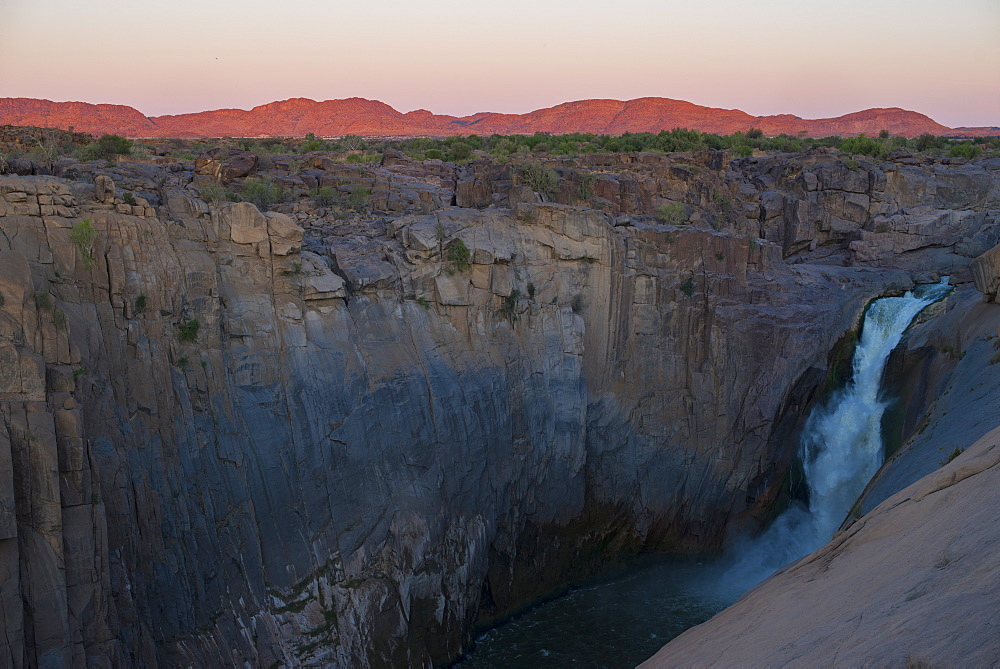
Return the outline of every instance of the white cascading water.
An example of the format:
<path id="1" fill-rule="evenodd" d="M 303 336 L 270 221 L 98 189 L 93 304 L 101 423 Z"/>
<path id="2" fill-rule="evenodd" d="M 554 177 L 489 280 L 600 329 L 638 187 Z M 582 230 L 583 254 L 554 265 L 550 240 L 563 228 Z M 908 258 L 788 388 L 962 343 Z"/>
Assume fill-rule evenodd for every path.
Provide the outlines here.
<path id="1" fill-rule="evenodd" d="M 831 401 L 813 411 L 806 423 L 802 439 L 801 454 L 809 492 L 809 507 L 795 503 L 761 535 L 734 548 L 734 558 L 719 581 L 720 595 L 733 599 L 784 565 L 814 551 L 830 540 L 882 462 L 881 420 L 888 403 L 879 397 L 880 383 L 887 359 L 916 315 L 928 305 L 944 297 L 951 289 L 946 276 L 940 283 L 922 286 L 900 297 L 881 298 L 873 302 L 865 317 L 862 334 L 853 358 L 853 377 L 850 383 L 832 397 Z"/>

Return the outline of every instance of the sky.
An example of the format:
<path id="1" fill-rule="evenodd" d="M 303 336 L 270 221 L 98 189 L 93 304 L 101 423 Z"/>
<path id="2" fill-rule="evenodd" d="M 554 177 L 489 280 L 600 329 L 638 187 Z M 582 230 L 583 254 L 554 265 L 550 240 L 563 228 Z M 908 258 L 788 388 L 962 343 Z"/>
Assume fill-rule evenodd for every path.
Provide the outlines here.
<path id="1" fill-rule="evenodd" d="M 521 113 L 571 100 L 609 98 L 668 97 L 711 107 L 734 108 L 756 115 L 788 113 L 807 118 L 825 118 L 873 107 L 901 107 L 921 112 L 948 126 L 1000 125 L 1000 0 L 687 0 L 502 0 L 352 0 L 0 0 L 0 96 L 125 104 L 151 116 L 225 108 L 245 108 L 298 96 L 319 100 L 358 97 L 378 99 L 404 112 L 419 109 L 460 116 L 482 111 Z"/>

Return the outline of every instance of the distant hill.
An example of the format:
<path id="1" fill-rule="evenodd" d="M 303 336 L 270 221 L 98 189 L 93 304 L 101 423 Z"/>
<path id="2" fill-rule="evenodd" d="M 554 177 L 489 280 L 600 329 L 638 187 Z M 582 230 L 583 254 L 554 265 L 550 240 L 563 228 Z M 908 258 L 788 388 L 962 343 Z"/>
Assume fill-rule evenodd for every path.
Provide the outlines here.
<path id="1" fill-rule="evenodd" d="M 301 136 L 311 132 L 321 136 L 353 134 L 369 136 L 429 136 L 590 132 L 615 135 L 631 132 L 657 132 L 680 127 L 714 133 L 725 134 L 757 128 L 770 135 L 782 133 L 813 136 L 875 134 L 884 129 L 895 135 L 911 137 L 923 134 L 977 136 L 1000 135 L 1000 128 L 948 128 L 919 113 L 898 108 L 870 109 L 828 119 L 804 119 L 793 115 L 753 116 L 742 111 L 706 107 L 683 101 L 663 98 L 643 98 L 627 101 L 597 99 L 569 102 L 523 114 L 480 113 L 463 117 L 434 114 L 425 110 L 402 113 L 381 102 L 359 98 L 318 102 L 300 97 L 262 105 L 249 110 L 225 109 L 186 114 L 148 117 L 130 106 L 41 100 L 26 98 L 0 98 L 0 125 L 54 127 L 98 134 L 113 133 L 131 137 L 218 137 Z"/>

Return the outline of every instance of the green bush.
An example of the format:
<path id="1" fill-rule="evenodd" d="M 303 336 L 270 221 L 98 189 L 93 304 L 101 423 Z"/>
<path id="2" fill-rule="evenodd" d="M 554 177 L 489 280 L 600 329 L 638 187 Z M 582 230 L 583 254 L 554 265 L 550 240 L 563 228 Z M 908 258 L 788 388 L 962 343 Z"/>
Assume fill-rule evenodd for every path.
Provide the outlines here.
<path id="1" fill-rule="evenodd" d="M 438 149 L 428 149 L 424 154 L 424 159 L 429 160 L 433 159 L 440 160 L 444 160 L 445 157 L 443 152 Z"/>
<path id="2" fill-rule="evenodd" d="M 965 158 L 971 160 L 977 158 L 982 154 L 983 150 L 981 146 L 968 142 L 963 142 L 953 145 L 949 150 L 948 156 L 951 157 Z"/>
<path id="3" fill-rule="evenodd" d="M 287 190 L 269 178 L 265 177 L 249 177 L 244 180 L 241 196 L 244 201 L 251 202 L 263 211 L 267 209 L 274 204 L 286 201 L 289 197 Z"/>
<path id="4" fill-rule="evenodd" d="M 141 315 L 145 312 L 147 305 L 147 298 L 145 294 L 140 294 L 134 301 L 133 307 L 133 311 L 134 315 Z"/>
<path id="5" fill-rule="evenodd" d="M 684 295 L 690 298 L 694 294 L 695 290 L 695 283 L 693 277 L 689 277 L 681 284 L 680 288 Z"/>
<path id="6" fill-rule="evenodd" d="M 852 155 L 865 155 L 878 158 L 884 158 L 891 150 L 888 144 L 861 134 L 856 137 L 849 137 L 842 140 L 839 147 L 842 152 Z"/>
<path id="7" fill-rule="evenodd" d="M 51 311 L 54 307 L 51 295 L 48 291 L 36 291 L 35 297 L 36 307 L 40 310 L 47 311 Z"/>
<path id="8" fill-rule="evenodd" d="M 469 269 L 471 253 L 462 239 L 456 239 L 448 248 L 447 258 L 451 264 L 453 271 L 461 272 Z"/>
<path id="9" fill-rule="evenodd" d="M 721 188 L 716 188 L 713 193 L 713 202 L 722 212 L 727 214 L 732 213 L 734 207 L 731 199 L 727 191 Z"/>
<path id="10" fill-rule="evenodd" d="M 178 325 L 178 339 L 182 342 L 196 342 L 201 323 L 196 319 L 190 319 L 185 321 L 184 321 Z"/>
<path id="11" fill-rule="evenodd" d="M 675 225 L 679 225 L 687 222 L 687 216 L 683 204 L 674 202 L 676 203 L 665 204 L 660 206 L 657 211 L 657 220 L 664 224 Z"/>
<path id="12" fill-rule="evenodd" d="M 345 162 L 353 164 L 380 162 L 382 158 L 382 153 L 376 153 L 374 154 L 350 154 L 346 156 Z"/>
<path id="13" fill-rule="evenodd" d="M 339 201 L 338 193 L 332 186 L 323 186 L 311 191 L 310 194 L 318 206 L 323 207 L 331 206 Z"/>
<path id="14" fill-rule="evenodd" d="M 102 136 L 95 142 L 84 147 L 80 151 L 80 158 L 83 160 L 111 160 L 120 155 L 125 156 L 130 156 L 134 145 L 132 140 L 113 134 L 107 134 Z"/>
<path id="15" fill-rule="evenodd" d="M 199 194 L 202 200 L 210 204 L 217 204 L 223 201 L 233 201 L 235 197 L 232 191 L 224 187 L 220 184 L 214 183 L 208 183 L 203 185 L 199 189 Z"/>
<path id="16" fill-rule="evenodd" d="M 322 140 L 317 138 L 315 134 L 310 132 L 305 135 L 304 140 L 299 147 L 299 151 L 303 153 L 324 150 L 326 147 L 326 143 Z"/>
<path id="17" fill-rule="evenodd" d="M 348 199 L 351 207 L 356 210 L 361 209 L 367 205 L 372 192 L 366 187 L 353 187 Z"/>
<path id="18" fill-rule="evenodd" d="M 84 261 L 84 267 L 88 272 L 92 269 L 96 260 L 93 254 L 93 245 L 99 233 L 93 227 L 91 219 L 85 219 L 73 225 L 70 234 L 70 239 L 79 251 Z"/>
<path id="19" fill-rule="evenodd" d="M 550 199 L 553 198 L 558 190 L 560 180 L 558 174 L 552 169 L 544 166 L 538 163 L 529 162 L 520 164 L 517 168 L 518 173 L 525 185 L 527 185 L 534 191 L 543 194 Z"/>
<path id="20" fill-rule="evenodd" d="M 451 145 L 449 152 L 449 160 L 456 162 L 468 160 L 472 155 L 473 148 L 465 142 L 456 142 Z"/>
<path id="21" fill-rule="evenodd" d="M 937 137 L 929 133 L 925 133 L 916 138 L 916 149 L 920 152 L 924 152 L 933 149 L 938 149 L 943 148 L 946 142 L 944 138 Z"/>
<path id="22" fill-rule="evenodd" d="M 501 311 L 504 315 L 512 320 L 516 320 L 516 309 L 518 301 L 520 297 L 520 289 L 514 288 L 509 295 L 504 298 L 503 303 L 501 307 Z"/>

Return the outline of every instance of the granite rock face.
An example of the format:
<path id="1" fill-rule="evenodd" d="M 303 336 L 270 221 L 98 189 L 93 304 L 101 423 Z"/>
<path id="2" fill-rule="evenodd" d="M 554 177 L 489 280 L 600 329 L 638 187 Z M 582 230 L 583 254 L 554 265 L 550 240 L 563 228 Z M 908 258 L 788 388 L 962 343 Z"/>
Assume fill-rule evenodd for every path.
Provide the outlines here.
<path id="1" fill-rule="evenodd" d="M 460 651 L 474 627 L 638 550 L 704 551 L 720 547 L 731 524 L 756 522 L 769 515 L 794 456 L 792 434 L 826 374 L 828 352 L 857 322 L 868 298 L 912 286 L 912 277 L 940 270 L 920 247 L 896 269 L 820 262 L 749 232 L 761 219 L 742 215 L 754 202 L 732 183 L 732 218 L 725 226 L 661 224 L 620 210 L 661 196 L 623 175 L 606 178 L 601 191 L 619 203 L 615 212 L 545 201 L 519 190 L 513 206 L 454 207 L 459 181 L 479 178 L 430 160 L 426 170 L 398 157 L 372 173 L 320 162 L 311 178 L 344 187 L 345 178 L 365 179 L 386 213 L 351 227 L 300 211 L 262 213 L 245 203 L 209 207 L 196 196 L 192 174 L 157 174 L 150 165 L 106 171 L 138 196 L 128 205 L 110 188 L 43 177 L 0 177 L 0 575 L 1 657 L 12 666 L 55 664 L 252 664 L 417 665 L 446 660 Z M 664 181 L 707 204 L 733 167 L 708 155 L 711 170 Z M 993 234 L 990 208 L 980 202 L 972 212 L 964 238 Z M 866 195 L 860 179 L 835 169 L 826 177 L 831 192 Z M 86 218 L 99 233 L 86 255 L 71 233 Z M 845 195 L 817 201 L 829 215 L 854 216 Z M 470 251 L 468 267 L 448 254 L 459 241 Z M 482 176 L 479 190 L 492 195 L 496 181 Z"/>

